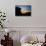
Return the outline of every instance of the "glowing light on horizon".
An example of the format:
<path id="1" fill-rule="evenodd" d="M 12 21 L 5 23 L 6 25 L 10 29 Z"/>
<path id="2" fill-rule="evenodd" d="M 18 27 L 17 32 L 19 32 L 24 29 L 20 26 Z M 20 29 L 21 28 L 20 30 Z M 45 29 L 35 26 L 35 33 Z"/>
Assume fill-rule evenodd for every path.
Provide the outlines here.
<path id="1" fill-rule="evenodd" d="M 26 13 L 31 11 L 25 9 L 21 9 L 21 13 L 25 14 Z"/>

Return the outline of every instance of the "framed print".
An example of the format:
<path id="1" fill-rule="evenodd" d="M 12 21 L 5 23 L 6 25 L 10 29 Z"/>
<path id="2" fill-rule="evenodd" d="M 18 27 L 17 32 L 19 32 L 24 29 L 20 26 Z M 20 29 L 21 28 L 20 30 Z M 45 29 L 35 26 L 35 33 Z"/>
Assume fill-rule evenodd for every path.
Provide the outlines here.
<path id="1" fill-rule="evenodd" d="M 32 13 L 32 6 L 30 5 L 16 5 L 15 8 L 15 16 L 33 16 L 31 15 Z"/>

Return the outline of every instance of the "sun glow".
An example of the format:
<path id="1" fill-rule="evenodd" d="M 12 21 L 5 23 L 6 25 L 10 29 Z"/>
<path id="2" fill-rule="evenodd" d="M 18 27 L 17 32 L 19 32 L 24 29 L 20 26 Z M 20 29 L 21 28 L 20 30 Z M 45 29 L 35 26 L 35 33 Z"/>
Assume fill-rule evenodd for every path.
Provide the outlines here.
<path id="1" fill-rule="evenodd" d="M 31 11 L 25 9 L 21 9 L 21 13 L 25 14 L 26 13 Z"/>

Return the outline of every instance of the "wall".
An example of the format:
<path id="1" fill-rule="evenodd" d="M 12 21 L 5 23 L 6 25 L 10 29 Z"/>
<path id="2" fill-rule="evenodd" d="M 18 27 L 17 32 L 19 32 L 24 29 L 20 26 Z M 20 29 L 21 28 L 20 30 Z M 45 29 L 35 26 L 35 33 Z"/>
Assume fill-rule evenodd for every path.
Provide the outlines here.
<path id="1" fill-rule="evenodd" d="M 25 0 L 25 3 L 24 0 L 0 0 L 0 9 L 6 12 L 8 22 L 7 20 L 7 22 L 6 26 L 9 27 L 46 27 L 46 0 Z M 17 4 L 21 5 L 19 4 L 26 4 L 24 5 L 29 4 L 27 5 L 31 4 L 32 6 L 32 18 L 31 16 L 29 17 L 16 17 L 15 14 L 15 5 Z"/>

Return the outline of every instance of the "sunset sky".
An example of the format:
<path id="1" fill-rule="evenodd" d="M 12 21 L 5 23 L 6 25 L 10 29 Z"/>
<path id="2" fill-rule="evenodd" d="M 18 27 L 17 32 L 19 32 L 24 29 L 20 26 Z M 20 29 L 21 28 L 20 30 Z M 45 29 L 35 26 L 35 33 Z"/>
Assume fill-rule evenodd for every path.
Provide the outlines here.
<path id="1" fill-rule="evenodd" d="M 21 8 L 21 11 L 22 13 L 31 12 L 31 6 L 29 5 L 18 5 L 17 7 Z"/>

